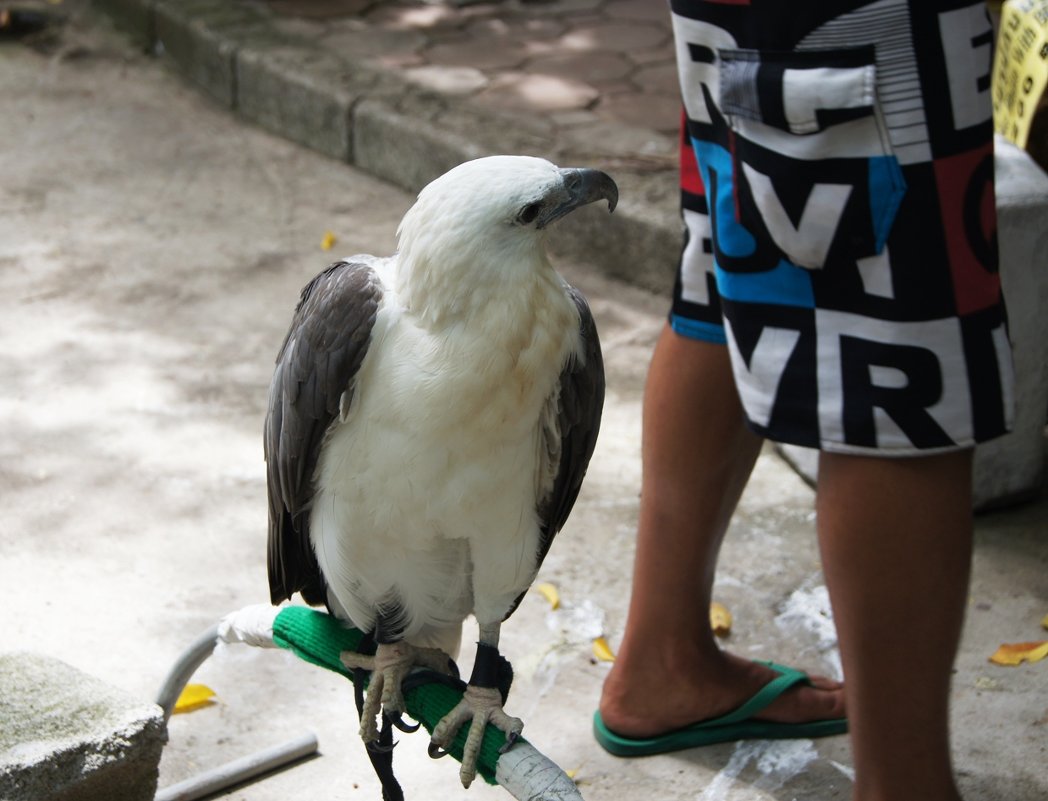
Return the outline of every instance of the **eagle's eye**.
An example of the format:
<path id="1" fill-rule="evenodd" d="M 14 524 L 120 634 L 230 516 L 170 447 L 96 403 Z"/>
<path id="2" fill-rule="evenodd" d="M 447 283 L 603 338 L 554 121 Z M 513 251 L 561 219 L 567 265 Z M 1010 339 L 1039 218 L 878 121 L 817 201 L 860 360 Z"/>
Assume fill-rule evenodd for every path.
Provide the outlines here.
<path id="1" fill-rule="evenodd" d="M 525 206 L 520 212 L 517 219 L 522 224 L 526 225 L 532 223 L 537 217 L 541 210 L 541 204 L 536 202 Z"/>

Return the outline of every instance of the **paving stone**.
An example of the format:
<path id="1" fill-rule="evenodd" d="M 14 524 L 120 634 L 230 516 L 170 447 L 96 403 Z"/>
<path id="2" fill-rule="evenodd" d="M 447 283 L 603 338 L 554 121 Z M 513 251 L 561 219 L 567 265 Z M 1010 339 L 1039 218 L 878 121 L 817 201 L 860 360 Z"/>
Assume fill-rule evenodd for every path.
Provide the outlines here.
<path id="1" fill-rule="evenodd" d="M 561 38 L 557 44 L 566 49 L 587 52 L 599 50 L 610 50 L 623 51 L 633 48 L 652 47 L 662 45 L 670 39 L 670 33 L 665 27 L 646 23 L 604 22 L 597 24 L 575 27 Z"/>
<path id="2" fill-rule="evenodd" d="M 484 70 L 517 68 L 526 60 L 529 54 L 525 46 L 519 41 L 503 38 L 478 41 L 472 38 L 463 36 L 457 39 L 443 42 L 425 49 L 422 54 L 432 63 L 453 66 L 466 66 Z"/>
<path id="3" fill-rule="evenodd" d="M 528 13 L 538 15 L 546 15 L 572 17 L 584 12 L 594 12 L 600 9 L 605 0 L 557 0 L 557 2 L 530 2 L 526 4 Z"/>
<path id="4" fill-rule="evenodd" d="M 493 108 L 516 109 L 529 109 L 545 112 L 587 108 L 598 99 L 599 93 L 594 87 L 582 82 L 550 75 L 532 74 L 521 72 L 499 73 L 490 83 L 489 87 L 475 96 L 476 102 Z"/>
<path id="5" fill-rule="evenodd" d="M 604 82 L 625 78 L 633 71 L 634 67 L 626 56 L 611 52 L 597 52 L 588 54 L 573 53 L 544 55 L 529 60 L 526 65 L 527 72 L 563 77 L 587 83 Z"/>
<path id="6" fill-rule="evenodd" d="M 361 16 L 373 25 L 400 30 L 423 30 L 430 32 L 445 30 L 460 30 L 469 19 L 450 6 L 442 4 L 433 4 L 425 5 L 394 3 L 382 3 Z"/>
<path id="7" fill-rule="evenodd" d="M 479 70 L 468 67 L 454 67 L 435 65 L 425 65 L 404 70 L 404 76 L 408 80 L 436 91 L 452 95 L 465 95 L 474 93 L 488 86 L 488 78 Z"/>
<path id="8" fill-rule="evenodd" d="M 625 20 L 643 20 L 665 25 L 667 21 L 668 10 L 665 4 L 646 0 L 612 0 L 603 7 L 602 12 L 612 19 Z"/>
<path id="9" fill-rule="evenodd" d="M 426 36 L 416 31 L 383 29 L 368 25 L 344 26 L 324 36 L 322 40 L 325 47 L 333 50 L 339 55 L 356 60 L 374 60 L 388 63 L 395 58 L 400 64 L 406 58 L 414 59 L 427 44 Z"/>
<path id="10" fill-rule="evenodd" d="M 679 128 L 681 102 L 678 94 L 650 92 L 640 94 L 633 92 L 623 92 L 617 93 L 603 92 L 593 110 L 604 119 L 628 125 L 653 129 L 664 134 L 671 134 Z"/>
<path id="11" fill-rule="evenodd" d="M 526 14 L 518 16 L 498 16 L 480 17 L 468 23 L 465 27 L 465 33 L 477 39 L 500 38 L 513 37 L 527 43 L 546 40 L 550 41 L 566 32 L 566 23 L 555 18 L 536 18 Z"/>
<path id="12" fill-rule="evenodd" d="M 275 14 L 321 20 L 359 16 L 370 8 L 376 5 L 376 0 L 268 0 L 268 5 Z"/>
<path id="13" fill-rule="evenodd" d="M 592 110 L 567 110 L 569 111 L 551 112 L 549 116 L 556 126 L 562 128 L 568 128 L 583 125 L 594 125 L 600 123 L 600 119 Z"/>
<path id="14" fill-rule="evenodd" d="M 670 95 L 679 95 L 679 80 L 675 63 L 669 62 L 663 62 L 643 67 L 637 70 L 632 77 L 633 82 L 646 94 L 652 92 Z"/>
<path id="15" fill-rule="evenodd" d="M 650 48 L 629 49 L 626 54 L 634 63 L 640 66 L 645 66 L 657 63 L 664 63 L 676 65 L 675 51 L 671 43 L 661 46 Z"/>

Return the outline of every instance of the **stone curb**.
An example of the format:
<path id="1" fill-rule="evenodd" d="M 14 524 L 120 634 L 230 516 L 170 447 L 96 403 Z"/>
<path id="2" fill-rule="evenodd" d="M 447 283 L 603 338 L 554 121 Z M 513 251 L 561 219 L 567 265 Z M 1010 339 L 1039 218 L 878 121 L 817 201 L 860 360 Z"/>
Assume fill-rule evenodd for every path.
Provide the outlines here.
<path id="1" fill-rule="evenodd" d="M 212 0 L 95 0 L 95 4 L 140 44 L 172 61 L 183 75 L 207 95 L 251 123 L 413 192 L 463 160 L 500 153 L 539 154 L 565 166 L 605 166 L 579 142 L 552 142 L 542 120 L 522 114 L 485 110 L 412 84 L 392 72 L 378 70 L 313 47 L 308 41 L 277 33 L 264 13 L 238 0 L 217 4 Z M 551 248 L 558 257 L 576 259 L 597 267 L 607 274 L 657 293 L 670 293 L 682 241 L 675 173 L 614 168 L 629 158 L 611 155 L 608 169 L 620 185 L 620 204 L 610 221 L 590 208 L 550 235 Z"/>

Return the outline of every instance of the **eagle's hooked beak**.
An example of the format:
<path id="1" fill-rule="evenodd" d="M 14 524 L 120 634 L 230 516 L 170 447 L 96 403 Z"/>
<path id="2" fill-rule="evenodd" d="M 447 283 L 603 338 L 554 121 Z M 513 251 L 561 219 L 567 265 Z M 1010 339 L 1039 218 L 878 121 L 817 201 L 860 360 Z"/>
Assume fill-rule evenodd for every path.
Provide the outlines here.
<path id="1" fill-rule="evenodd" d="M 541 229 L 580 207 L 601 199 L 607 200 L 610 213 L 614 210 L 618 201 L 618 189 L 611 177 L 599 170 L 588 168 L 563 168 L 558 171 L 562 179 L 561 186 L 550 194 L 536 221 L 536 228 Z"/>

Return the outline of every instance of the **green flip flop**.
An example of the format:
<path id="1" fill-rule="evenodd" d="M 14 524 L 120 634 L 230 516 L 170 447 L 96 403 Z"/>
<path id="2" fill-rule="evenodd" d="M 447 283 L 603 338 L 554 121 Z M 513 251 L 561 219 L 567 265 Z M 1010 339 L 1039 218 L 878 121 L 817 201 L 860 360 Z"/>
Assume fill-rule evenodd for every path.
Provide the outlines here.
<path id="1" fill-rule="evenodd" d="M 644 756 L 745 739 L 789 739 L 812 738 L 844 734 L 847 730 L 847 718 L 830 719 L 800 723 L 783 723 L 752 719 L 794 685 L 812 682 L 804 672 L 772 662 L 761 662 L 780 674 L 738 708 L 722 716 L 649 738 L 628 738 L 613 732 L 605 726 L 598 711 L 594 716 L 594 737 L 603 748 L 614 755 L 626 757 Z"/>

